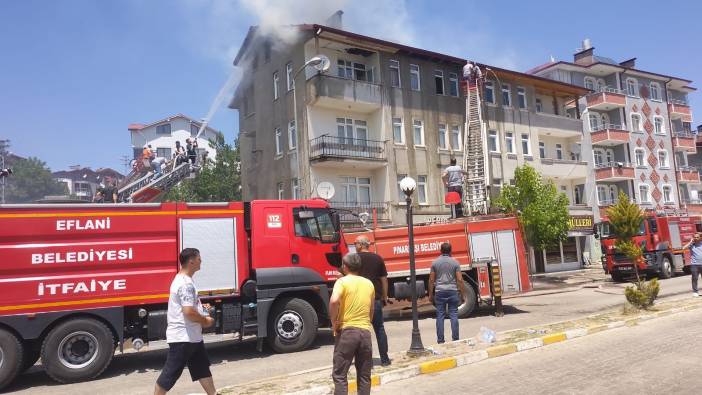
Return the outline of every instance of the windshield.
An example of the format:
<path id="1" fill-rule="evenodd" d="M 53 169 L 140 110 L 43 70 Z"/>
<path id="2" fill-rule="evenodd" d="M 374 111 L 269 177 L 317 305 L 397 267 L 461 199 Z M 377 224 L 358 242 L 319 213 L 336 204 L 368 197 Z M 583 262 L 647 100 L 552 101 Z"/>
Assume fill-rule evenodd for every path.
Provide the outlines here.
<path id="1" fill-rule="evenodd" d="M 295 223 L 295 235 L 301 237 L 305 237 L 319 240 L 325 243 L 337 242 L 339 237 L 338 230 L 335 226 L 328 209 L 319 209 L 303 210 L 306 211 L 313 211 L 315 215 L 311 218 L 300 218 L 298 214 L 303 209 L 294 209 Z"/>
<path id="2" fill-rule="evenodd" d="M 605 239 L 610 238 L 614 238 L 617 236 L 613 232 L 612 225 L 608 222 L 603 222 L 598 225 L 598 231 L 600 238 Z M 639 230 L 638 235 L 645 235 L 645 226 L 644 221 L 642 221 Z"/>

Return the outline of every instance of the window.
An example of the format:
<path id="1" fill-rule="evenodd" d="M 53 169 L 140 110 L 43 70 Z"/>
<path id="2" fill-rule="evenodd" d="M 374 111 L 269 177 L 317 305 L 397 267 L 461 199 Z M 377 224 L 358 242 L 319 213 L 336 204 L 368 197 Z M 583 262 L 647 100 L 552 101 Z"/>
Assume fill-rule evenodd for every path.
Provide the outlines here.
<path id="1" fill-rule="evenodd" d="M 438 145 L 439 149 L 446 149 L 448 148 L 447 143 L 448 139 L 447 138 L 447 128 L 445 124 L 439 124 L 438 127 Z"/>
<path id="2" fill-rule="evenodd" d="M 539 142 L 539 154 L 541 159 L 546 158 L 546 154 L 545 143 L 543 142 Z"/>
<path id="3" fill-rule="evenodd" d="M 490 152 L 499 152 L 498 136 L 497 131 L 491 129 L 488 133 L 488 147 Z"/>
<path id="4" fill-rule="evenodd" d="M 628 78 L 626 81 L 626 87 L 627 95 L 631 96 L 638 97 L 638 91 L 637 80 L 632 78 Z"/>
<path id="5" fill-rule="evenodd" d="M 397 182 L 398 200 L 399 200 L 401 204 L 405 204 L 405 200 L 406 196 L 404 192 L 402 190 L 400 186 L 400 183 L 402 179 L 403 179 L 408 176 L 405 174 L 398 174 L 397 177 Z"/>
<path id="6" fill-rule="evenodd" d="M 539 113 L 543 112 L 543 106 L 542 101 L 540 98 L 536 98 L 535 100 L 536 104 L 536 112 Z"/>
<path id="7" fill-rule="evenodd" d="M 522 151 L 523 155 L 531 156 L 530 146 L 529 141 L 529 135 L 527 134 L 521 134 Z"/>
<path id="8" fill-rule="evenodd" d="M 346 144 L 362 145 L 363 146 L 367 145 L 368 132 L 367 127 L 367 122 L 363 120 L 356 120 L 344 118 L 336 118 L 337 126 L 337 134 L 341 143 Z"/>
<path id="9" fill-rule="evenodd" d="M 648 203 L 650 202 L 649 189 L 648 185 L 644 184 L 640 184 L 639 187 L 639 198 L 641 203 Z"/>
<path id="10" fill-rule="evenodd" d="M 437 95 L 443 95 L 445 94 L 444 87 L 444 76 L 443 71 L 439 70 L 435 70 L 434 72 L 435 86 L 435 91 Z"/>
<path id="11" fill-rule="evenodd" d="M 299 218 L 299 212 L 304 208 L 293 209 L 295 235 L 300 237 L 309 238 L 321 241 L 323 243 L 337 243 L 339 239 L 339 235 L 331 218 L 329 211 L 325 209 L 303 209 L 306 210 L 310 210 L 314 212 L 314 217 L 310 218 Z"/>
<path id="12" fill-rule="evenodd" d="M 665 131 L 663 125 L 663 118 L 655 115 L 654 120 L 654 132 L 657 134 L 665 134 Z"/>
<path id="13" fill-rule="evenodd" d="M 600 205 L 605 205 L 609 203 L 608 195 L 607 191 L 607 187 L 602 185 L 598 185 L 597 188 L 597 195 L 598 201 Z"/>
<path id="14" fill-rule="evenodd" d="M 668 185 L 664 185 L 662 189 L 663 189 L 663 194 L 664 202 L 669 203 L 674 203 L 672 195 L 672 187 Z"/>
<path id="15" fill-rule="evenodd" d="M 300 191 L 299 180 L 295 178 L 291 180 L 291 182 L 292 198 L 295 200 L 300 199 L 301 195 Z"/>
<path id="16" fill-rule="evenodd" d="M 517 87 L 518 99 L 518 107 L 521 109 L 525 109 L 527 108 L 526 99 L 526 92 L 525 88 L 521 87 Z"/>
<path id="17" fill-rule="evenodd" d="M 455 97 L 459 97 L 459 88 L 458 75 L 455 73 L 449 73 L 449 93 L 450 95 Z"/>
<path id="18" fill-rule="evenodd" d="M 599 120 L 600 120 L 599 116 L 595 113 L 590 113 L 588 117 L 589 121 L 590 129 L 591 131 L 595 131 L 599 130 Z"/>
<path id="19" fill-rule="evenodd" d="M 512 132 L 507 132 L 505 133 L 505 137 L 506 147 L 507 153 L 515 153 L 514 140 L 514 133 Z"/>
<path id="20" fill-rule="evenodd" d="M 634 132 L 638 132 L 642 131 L 641 126 L 641 119 L 640 115 L 636 114 L 631 114 L 631 131 Z"/>
<path id="21" fill-rule="evenodd" d="M 484 93 L 485 99 L 484 97 L 485 102 L 491 104 L 495 104 L 495 100 L 494 83 L 491 81 L 485 81 L 484 88 Z"/>
<path id="22" fill-rule="evenodd" d="M 561 160 L 563 159 L 563 155 L 562 144 L 556 144 L 556 159 Z"/>
<path id="23" fill-rule="evenodd" d="M 601 92 L 605 90 L 606 84 L 604 80 L 605 79 L 598 79 L 597 82 L 597 91 Z"/>
<path id="24" fill-rule="evenodd" d="M 452 125 L 450 139 L 451 149 L 455 151 L 459 151 L 462 149 L 461 144 L 461 130 L 459 125 Z"/>
<path id="25" fill-rule="evenodd" d="M 581 188 L 580 186 L 576 186 L 574 189 L 574 202 L 576 205 L 579 204 L 583 204 L 582 201 L 582 197 Z"/>
<path id="26" fill-rule="evenodd" d="M 374 81 L 372 68 L 368 68 L 365 64 L 345 60 L 341 59 L 337 59 L 337 75 L 342 78 L 352 79 L 362 81 L 372 82 Z"/>
<path id="27" fill-rule="evenodd" d="M 507 84 L 502 84 L 502 105 L 506 107 L 510 107 L 512 105 L 511 102 L 510 86 Z"/>
<path id="28" fill-rule="evenodd" d="M 351 62 L 339 59 L 338 61 L 337 59 L 337 73 L 338 77 L 344 78 L 351 79 L 353 75 L 353 68 Z"/>
<path id="29" fill-rule="evenodd" d="M 616 203 L 617 198 L 618 194 L 618 189 L 616 185 L 610 185 L 609 190 L 609 201 L 613 203 L 612 204 Z"/>
<path id="30" fill-rule="evenodd" d="M 274 100 L 278 99 L 279 97 L 279 75 L 277 71 L 273 74 L 273 86 Z"/>
<path id="31" fill-rule="evenodd" d="M 417 146 L 424 146 L 424 137 L 423 122 L 420 120 L 415 120 L 413 121 L 413 125 L 414 145 Z"/>
<path id="32" fill-rule="evenodd" d="M 281 182 L 277 183 L 277 192 L 278 200 L 280 200 L 284 199 L 284 189 L 283 185 L 285 185 Z"/>
<path id="33" fill-rule="evenodd" d="M 341 197 L 345 203 L 350 203 L 354 204 L 363 203 L 368 204 L 371 200 L 371 195 L 370 178 L 358 177 L 341 177 Z"/>
<path id="34" fill-rule="evenodd" d="M 643 148 L 638 148 L 636 149 L 635 150 L 635 163 L 637 167 L 645 167 L 645 159 L 644 161 L 645 152 Z"/>
<path id="35" fill-rule="evenodd" d="M 668 156 L 668 152 L 665 150 L 658 150 L 658 162 L 659 168 L 663 169 L 665 168 L 669 168 Z"/>
<path id="36" fill-rule="evenodd" d="M 289 149 L 293 151 L 296 147 L 296 138 L 297 138 L 295 121 L 294 120 L 289 122 L 288 130 L 289 144 Z"/>
<path id="37" fill-rule="evenodd" d="M 157 146 L 156 152 L 156 156 L 168 159 L 172 158 L 171 157 L 171 148 L 158 148 Z"/>
<path id="38" fill-rule="evenodd" d="M 165 123 L 167 124 L 162 124 L 157 126 L 156 131 L 157 134 L 166 134 L 170 135 L 171 133 L 171 124 L 169 123 Z"/>
<path id="39" fill-rule="evenodd" d="M 294 88 L 293 71 L 292 63 L 290 62 L 286 64 L 286 69 L 287 87 L 288 92 Z"/>
<path id="40" fill-rule="evenodd" d="M 599 149 L 595 149 L 594 151 L 593 149 L 593 157 L 595 165 L 602 165 L 604 162 L 604 153 L 603 151 Z"/>
<path id="41" fill-rule="evenodd" d="M 602 113 L 601 116 L 601 120 L 600 124 L 602 129 L 606 129 L 610 126 L 608 126 L 610 123 L 609 117 L 606 113 Z"/>
<path id="42" fill-rule="evenodd" d="M 392 119 L 393 125 L 393 139 L 396 144 L 404 144 L 404 140 L 403 123 L 401 118 L 394 118 Z"/>
<path id="43" fill-rule="evenodd" d="M 282 133 L 280 129 L 281 128 L 276 128 L 275 131 L 275 139 L 276 155 L 278 155 L 282 154 L 282 149 L 283 151 L 282 144 Z"/>
<path id="44" fill-rule="evenodd" d="M 585 88 L 595 91 L 595 81 L 593 78 L 589 77 L 585 77 L 584 82 L 584 84 Z"/>
<path id="45" fill-rule="evenodd" d="M 197 136 L 199 129 L 198 125 L 192 123 L 191 122 L 190 127 L 191 136 Z"/>
<path id="46" fill-rule="evenodd" d="M 428 203 L 427 198 L 427 176 L 425 175 L 418 175 L 417 180 L 417 200 L 419 204 L 426 204 Z"/>
<path id="47" fill-rule="evenodd" d="M 651 82 L 650 85 L 650 96 L 651 100 L 660 101 L 661 101 L 661 97 L 660 86 L 657 82 Z"/>
<path id="48" fill-rule="evenodd" d="M 399 88 L 401 87 L 400 70 L 400 66 L 399 61 L 395 60 L 390 60 L 389 62 L 390 76 L 390 82 L 392 87 L 396 87 Z"/>
<path id="49" fill-rule="evenodd" d="M 411 89 L 416 91 L 420 91 L 420 70 L 419 66 L 414 64 L 410 64 L 410 79 Z"/>

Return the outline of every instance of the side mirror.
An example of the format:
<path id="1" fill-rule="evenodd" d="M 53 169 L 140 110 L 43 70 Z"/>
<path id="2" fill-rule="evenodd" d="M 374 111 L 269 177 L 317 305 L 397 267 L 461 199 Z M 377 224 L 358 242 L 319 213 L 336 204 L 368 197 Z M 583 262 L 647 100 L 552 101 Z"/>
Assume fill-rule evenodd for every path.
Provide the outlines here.
<path id="1" fill-rule="evenodd" d="M 600 237 L 599 233 L 595 232 L 594 235 L 595 239 L 599 239 Z"/>

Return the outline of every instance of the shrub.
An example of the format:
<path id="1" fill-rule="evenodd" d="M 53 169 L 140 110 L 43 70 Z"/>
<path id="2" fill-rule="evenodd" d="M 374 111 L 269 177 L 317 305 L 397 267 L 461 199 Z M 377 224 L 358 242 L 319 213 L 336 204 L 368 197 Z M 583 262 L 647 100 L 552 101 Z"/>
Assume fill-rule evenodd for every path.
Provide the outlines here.
<path id="1" fill-rule="evenodd" d="M 647 282 L 640 281 L 631 286 L 626 287 L 625 291 L 625 295 L 628 302 L 635 307 L 641 309 L 646 309 L 653 305 L 656 298 L 657 298 L 660 288 L 659 281 L 655 278 Z"/>

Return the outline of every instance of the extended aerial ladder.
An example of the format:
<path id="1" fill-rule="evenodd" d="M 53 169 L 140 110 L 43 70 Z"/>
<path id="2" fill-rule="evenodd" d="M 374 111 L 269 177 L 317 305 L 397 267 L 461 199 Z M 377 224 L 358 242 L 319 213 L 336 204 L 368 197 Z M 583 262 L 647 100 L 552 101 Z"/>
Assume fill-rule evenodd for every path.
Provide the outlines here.
<path id="1" fill-rule="evenodd" d="M 466 133 L 463 150 L 463 168 L 467 174 L 464 179 L 463 196 L 464 205 L 473 213 L 479 213 L 486 214 L 488 206 L 487 185 L 487 155 L 487 151 L 484 126 L 482 116 L 482 109 L 480 95 L 483 81 L 481 72 L 477 65 L 468 63 L 464 68 L 466 99 L 466 123 L 465 127 Z"/>
<path id="2" fill-rule="evenodd" d="M 118 201 L 122 202 L 139 203 L 153 202 L 184 179 L 190 176 L 192 170 L 196 170 L 200 167 L 195 166 L 191 166 L 189 162 L 185 162 L 173 168 L 172 165 L 166 166 L 166 170 L 158 178 L 156 173 L 152 171 L 146 171 L 140 158 L 135 164 L 134 169 L 128 176 L 123 184 L 118 190 Z"/>

